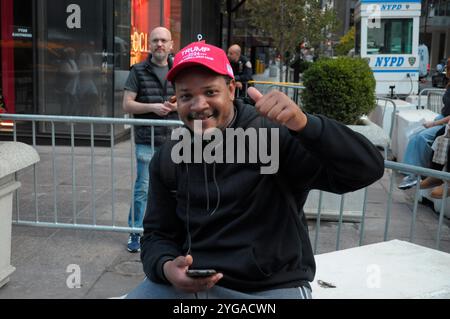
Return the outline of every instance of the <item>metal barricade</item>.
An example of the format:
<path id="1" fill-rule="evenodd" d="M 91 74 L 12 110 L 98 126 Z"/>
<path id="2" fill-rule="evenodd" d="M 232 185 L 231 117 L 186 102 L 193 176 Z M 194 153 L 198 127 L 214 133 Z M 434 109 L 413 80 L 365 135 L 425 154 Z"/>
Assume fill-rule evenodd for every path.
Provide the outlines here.
<path id="1" fill-rule="evenodd" d="M 50 157 L 51 167 L 48 174 L 52 176 L 52 181 L 47 181 L 40 185 L 38 181 L 38 168 L 39 163 L 33 166 L 32 178 L 32 188 L 31 193 L 33 197 L 34 218 L 22 219 L 20 213 L 20 200 L 19 189 L 15 195 L 15 206 L 14 223 L 18 225 L 79 229 L 101 230 L 136 233 L 141 232 L 141 228 L 130 228 L 123 224 L 117 226 L 117 207 L 116 188 L 118 173 L 123 177 L 123 172 L 117 172 L 115 163 L 118 159 L 115 153 L 116 147 L 114 129 L 116 125 L 126 125 L 131 127 L 131 142 L 128 160 L 130 167 L 130 184 L 126 186 L 130 192 L 130 198 L 127 202 L 125 212 L 128 217 L 129 205 L 134 212 L 134 205 L 133 201 L 135 161 L 134 126 L 152 126 L 151 144 L 154 148 L 154 126 L 176 127 L 183 124 L 179 121 L 131 119 L 84 117 L 46 116 L 40 115 L 19 115 L 3 114 L 0 119 L 12 120 L 14 124 L 11 139 L 17 142 L 17 127 L 16 122 L 32 122 L 32 145 L 39 150 L 36 140 L 37 135 L 36 128 L 36 123 L 50 123 L 51 127 L 50 137 L 51 141 L 51 151 L 40 158 Z M 90 145 L 89 150 L 83 149 L 83 157 L 90 156 L 90 183 L 81 187 L 77 184 L 78 167 L 76 150 L 75 139 L 75 124 L 85 124 L 90 126 Z M 98 180 L 103 178 L 109 174 L 109 188 L 105 191 L 110 199 L 110 207 L 111 219 L 109 224 L 99 225 L 96 207 L 98 186 Z M 105 150 L 95 146 L 95 126 L 106 125 L 110 127 L 110 137 L 109 156 L 105 156 Z M 69 125 L 70 135 L 70 147 L 56 146 L 56 140 L 55 123 L 65 123 Z M 89 223 L 83 215 L 87 214 L 87 206 L 80 210 L 80 192 L 90 193 L 90 208 L 91 220 Z M 68 200 L 60 198 L 66 195 L 58 189 L 68 184 L 67 179 L 71 179 L 71 207 L 64 206 L 64 212 L 62 212 L 61 203 L 67 204 Z M 40 195 L 46 197 L 48 191 L 53 193 L 51 202 L 42 203 L 46 210 L 41 210 L 41 205 Z M 102 157 L 97 159 L 97 152 L 102 152 Z M 68 161 L 58 161 L 59 157 L 67 159 Z M 40 191 L 40 187 L 45 188 L 44 194 Z M 71 217 L 67 213 L 68 209 L 72 211 Z M 132 223 L 134 226 L 134 213 L 132 213 Z M 109 170 L 105 171 L 105 165 L 109 165 Z M 66 171 L 61 171 L 61 167 L 66 167 Z M 96 170 L 102 170 L 102 174 L 98 174 Z M 97 164 L 99 160 L 103 161 L 101 165 Z M 42 179 L 48 179 L 47 175 Z"/>
<path id="2" fill-rule="evenodd" d="M 256 87 L 260 91 L 264 94 L 275 88 L 282 91 L 298 104 L 299 104 L 301 96 L 301 91 L 305 88 L 302 83 L 282 82 L 258 81 L 251 80 L 253 81 L 249 81 L 247 85 L 252 85 Z"/>
<path id="3" fill-rule="evenodd" d="M 51 122 L 51 146 L 46 148 L 41 155 L 41 161 L 47 161 L 47 168 L 39 163 L 18 177 L 24 186 L 15 194 L 14 224 L 28 226 L 122 232 L 142 232 L 142 228 L 131 228 L 127 226 L 127 218 L 133 196 L 135 162 L 134 155 L 133 127 L 137 125 L 158 126 L 179 126 L 182 122 L 174 121 L 102 118 L 67 117 L 28 115 L 0 115 L 0 119 L 6 119 L 14 121 L 30 121 L 32 125 L 33 140 L 32 145 L 40 151 L 42 147 L 36 144 L 36 124 L 40 122 Z M 392 208 L 396 187 L 395 177 L 399 172 L 416 174 L 420 183 L 420 176 L 432 176 L 446 181 L 443 198 L 447 197 L 447 183 L 450 179 L 450 173 L 385 161 L 386 174 L 389 178 L 389 185 L 384 185 L 381 189 L 387 189 L 385 201 L 386 205 L 383 213 L 385 217 L 384 226 L 379 235 L 384 241 L 394 238 L 398 238 L 400 234 L 391 234 L 392 222 Z M 344 205 L 351 194 L 341 195 L 337 224 L 324 221 L 322 217 L 324 192 L 320 192 L 315 221 L 313 249 L 317 254 L 321 236 L 329 236 L 329 229 L 321 233 L 320 228 L 326 223 L 336 228 L 336 238 L 331 249 L 342 249 L 345 220 L 344 215 Z M 366 223 L 373 219 L 370 202 L 368 198 L 371 192 L 380 190 L 372 185 L 365 188 L 360 220 L 351 227 L 353 232 L 346 241 L 354 239 L 354 246 L 361 246 L 368 242 L 381 241 L 377 238 L 366 238 Z M 443 200 L 439 214 L 433 248 L 440 249 L 443 236 L 450 236 L 448 224 L 444 219 L 447 201 Z M 109 148 L 101 148 L 94 146 L 95 125 L 109 125 L 111 129 L 111 142 Z M 84 123 L 90 126 L 90 147 L 81 147 L 75 145 L 74 123 Z M 54 124 L 58 122 L 66 122 L 70 127 L 70 147 L 57 146 Z M 416 221 L 418 213 L 418 203 L 421 197 L 419 188 L 417 185 L 414 199 L 407 203 L 413 205 L 410 221 L 409 241 L 414 242 L 416 230 Z M 131 141 L 123 145 L 116 145 L 114 139 L 114 125 L 131 125 Z M 89 181 L 77 184 L 77 175 L 86 174 Z M 129 174 L 117 168 L 117 164 L 130 167 Z M 17 133 L 15 128 L 10 139 L 17 140 Z"/>
<path id="4" fill-rule="evenodd" d="M 390 231 L 392 215 L 393 193 L 395 187 L 397 183 L 394 177 L 399 173 L 408 173 L 417 175 L 418 182 L 414 190 L 414 198 L 412 202 L 413 208 L 411 218 L 409 234 L 407 240 L 411 242 L 415 242 L 416 226 L 419 200 L 422 198 L 419 187 L 421 176 L 429 176 L 444 180 L 444 190 L 443 199 L 447 198 L 447 190 L 450 179 L 450 173 L 388 161 L 385 161 L 385 167 L 388 171 L 389 179 L 389 183 L 386 204 L 384 230 L 380 229 L 383 233 L 383 241 L 387 241 L 400 236 L 398 235 L 391 235 Z M 444 216 L 446 209 L 446 200 L 442 200 L 437 223 L 437 230 L 435 235 L 434 248 L 441 249 L 441 245 L 442 237 L 450 235 L 449 222 L 444 225 Z M 365 227 L 368 219 L 367 203 L 368 205 L 368 191 L 371 187 L 364 188 L 364 196 L 359 227 L 359 240 L 358 245 L 362 246 L 367 238 L 365 238 Z M 314 254 L 318 254 L 318 246 L 320 238 L 321 216 L 323 208 L 323 197 L 324 193 L 321 190 L 318 204 L 317 217 L 315 221 L 314 242 L 313 246 Z M 335 250 L 339 250 L 341 246 L 341 234 L 343 223 L 343 215 L 345 199 L 349 194 L 341 195 L 337 230 Z M 368 240 L 373 243 L 373 238 Z M 450 249 L 446 249 L 450 252 Z"/>
<path id="5" fill-rule="evenodd" d="M 421 91 L 420 91 L 419 95 L 418 104 L 417 108 L 428 109 L 438 114 L 441 114 L 441 110 L 443 106 L 443 103 L 442 98 L 445 93 L 445 89 L 426 88 Z M 426 92 L 427 98 L 427 103 L 426 105 L 422 105 L 422 97 Z"/>

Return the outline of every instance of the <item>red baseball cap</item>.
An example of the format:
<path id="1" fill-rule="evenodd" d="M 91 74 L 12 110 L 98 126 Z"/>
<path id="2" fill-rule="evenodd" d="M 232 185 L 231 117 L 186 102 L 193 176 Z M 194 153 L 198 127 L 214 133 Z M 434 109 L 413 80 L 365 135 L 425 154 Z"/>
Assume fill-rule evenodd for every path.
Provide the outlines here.
<path id="1" fill-rule="evenodd" d="M 173 66 L 167 74 L 167 79 L 172 82 L 179 73 L 186 68 L 199 65 L 207 68 L 218 74 L 228 76 L 234 80 L 234 74 L 226 54 L 222 49 L 212 45 L 206 44 L 204 41 L 192 43 L 179 51 L 175 56 Z"/>

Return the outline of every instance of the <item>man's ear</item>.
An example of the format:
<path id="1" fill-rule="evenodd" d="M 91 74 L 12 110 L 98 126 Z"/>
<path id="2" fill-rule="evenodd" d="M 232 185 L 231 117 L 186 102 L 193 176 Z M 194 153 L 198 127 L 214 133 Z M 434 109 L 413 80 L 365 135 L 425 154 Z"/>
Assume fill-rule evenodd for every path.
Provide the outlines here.
<path id="1" fill-rule="evenodd" d="M 234 79 L 232 79 L 229 84 L 228 87 L 230 98 L 233 102 L 235 98 L 236 83 Z"/>

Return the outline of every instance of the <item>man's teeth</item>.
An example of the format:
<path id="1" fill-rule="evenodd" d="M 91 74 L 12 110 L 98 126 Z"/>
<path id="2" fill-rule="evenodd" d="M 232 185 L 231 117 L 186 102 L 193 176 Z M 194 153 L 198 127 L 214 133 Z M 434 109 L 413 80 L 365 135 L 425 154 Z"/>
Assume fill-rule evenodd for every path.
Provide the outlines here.
<path id="1" fill-rule="evenodd" d="M 204 114 L 199 115 L 198 113 L 198 115 L 194 115 L 193 117 L 194 119 L 203 120 L 210 118 L 214 115 L 212 114 L 208 115 Z"/>

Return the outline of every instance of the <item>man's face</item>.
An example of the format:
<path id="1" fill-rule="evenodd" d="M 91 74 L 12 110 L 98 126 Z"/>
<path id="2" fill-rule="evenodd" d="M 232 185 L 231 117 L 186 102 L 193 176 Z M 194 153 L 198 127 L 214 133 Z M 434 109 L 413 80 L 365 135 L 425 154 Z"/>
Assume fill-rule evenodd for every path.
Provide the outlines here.
<path id="1" fill-rule="evenodd" d="M 216 128 L 221 129 L 225 129 L 232 120 L 234 115 L 234 108 L 233 104 L 235 87 L 234 81 L 228 84 L 223 76 L 212 73 L 205 69 L 200 67 L 190 68 L 181 74 L 175 79 L 175 83 L 179 117 L 195 134 L 205 133 L 206 130 Z M 202 127 L 202 132 L 196 132 L 194 129 L 194 121 L 201 121 Z"/>
<path id="2" fill-rule="evenodd" d="M 240 57 L 239 53 L 234 49 L 232 48 L 231 47 L 228 51 L 227 55 L 230 62 L 238 62 L 238 61 Z"/>
<path id="3" fill-rule="evenodd" d="M 156 60 L 161 62 L 166 60 L 173 47 L 173 42 L 171 39 L 171 35 L 169 31 L 163 28 L 157 28 L 152 31 L 150 38 L 150 42 L 152 55 Z"/>

